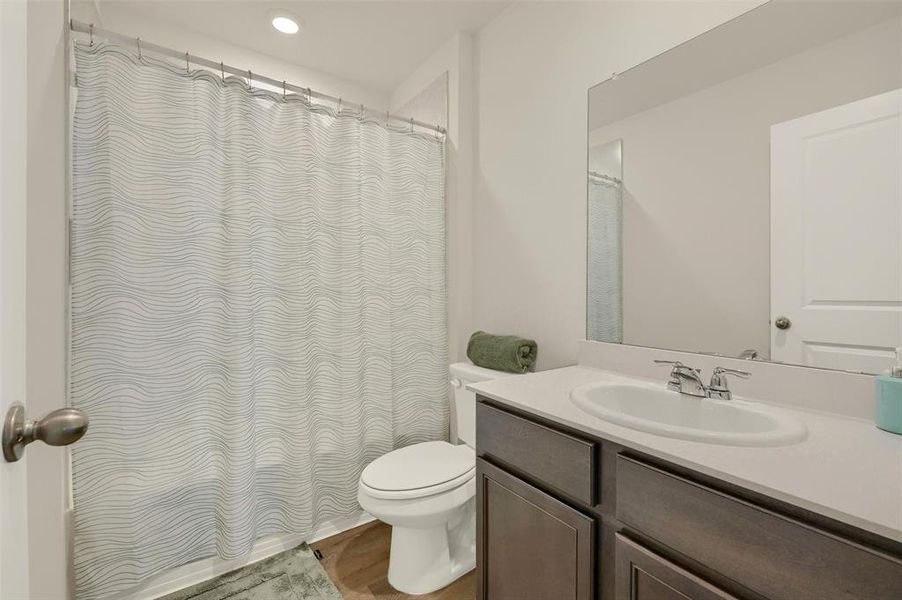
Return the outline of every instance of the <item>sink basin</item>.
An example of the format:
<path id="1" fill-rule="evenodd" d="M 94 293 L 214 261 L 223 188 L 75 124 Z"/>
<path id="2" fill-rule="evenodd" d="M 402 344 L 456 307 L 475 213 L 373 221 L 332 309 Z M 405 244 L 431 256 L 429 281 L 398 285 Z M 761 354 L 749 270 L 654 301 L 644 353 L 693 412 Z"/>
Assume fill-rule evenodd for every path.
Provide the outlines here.
<path id="1" fill-rule="evenodd" d="M 807 426 L 799 419 L 770 410 L 766 407 L 741 400 L 728 401 L 693 397 L 652 385 L 631 384 L 604 382 L 578 387 L 570 392 L 571 401 L 584 412 L 614 424 L 667 437 L 725 445 L 744 446 L 774 446 L 795 444 L 807 437 Z"/>

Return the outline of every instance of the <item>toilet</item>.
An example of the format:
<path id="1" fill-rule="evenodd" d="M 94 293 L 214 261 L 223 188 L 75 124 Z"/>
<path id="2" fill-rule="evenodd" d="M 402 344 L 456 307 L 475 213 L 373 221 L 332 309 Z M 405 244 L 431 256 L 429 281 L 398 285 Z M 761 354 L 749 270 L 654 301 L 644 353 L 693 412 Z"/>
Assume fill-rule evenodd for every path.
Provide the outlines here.
<path id="1" fill-rule="evenodd" d="M 363 470 L 358 484 L 358 502 L 371 515 L 392 526 L 388 581 L 396 589 L 407 594 L 424 594 L 440 589 L 473 569 L 475 565 L 475 394 L 466 389 L 467 384 L 516 375 L 482 368 L 468 363 L 456 363 L 449 366 L 453 391 L 452 418 L 456 420 L 457 444 L 440 441 L 424 442 L 395 450 L 376 459 Z"/>

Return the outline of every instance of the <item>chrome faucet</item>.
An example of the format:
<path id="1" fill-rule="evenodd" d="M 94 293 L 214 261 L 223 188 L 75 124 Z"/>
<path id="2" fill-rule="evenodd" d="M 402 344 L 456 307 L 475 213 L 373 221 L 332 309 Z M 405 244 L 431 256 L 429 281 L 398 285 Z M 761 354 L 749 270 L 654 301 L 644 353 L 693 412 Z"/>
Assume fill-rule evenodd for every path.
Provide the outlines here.
<path id="1" fill-rule="evenodd" d="M 687 366 L 679 361 L 659 360 L 655 360 L 655 364 L 672 365 L 670 376 L 667 387 L 672 391 L 676 391 L 682 394 L 703 398 L 707 397 L 707 389 L 701 378 L 700 370 Z"/>
<path id="2" fill-rule="evenodd" d="M 722 367 L 716 367 L 713 371 L 709 386 L 703 383 L 700 369 L 692 368 L 678 361 L 660 360 L 654 360 L 655 364 L 672 365 L 670 377 L 667 385 L 668 389 L 683 394 L 696 397 L 726 400 L 732 400 L 732 394 L 728 385 L 727 375 L 732 375 L 743 378 L 749 378 L 751 373 L 744 371 Z"/>

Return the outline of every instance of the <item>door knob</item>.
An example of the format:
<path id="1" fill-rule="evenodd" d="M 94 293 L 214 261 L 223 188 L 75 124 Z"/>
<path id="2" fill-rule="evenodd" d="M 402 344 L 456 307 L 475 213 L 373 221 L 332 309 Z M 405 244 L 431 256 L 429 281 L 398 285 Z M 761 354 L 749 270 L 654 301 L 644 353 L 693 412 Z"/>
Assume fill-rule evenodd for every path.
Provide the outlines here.
<path id="1" fill-rule="evenodd" d="M 24 406 L 17 404 L 10 407 L 5 419 L 2 432 L 2 441 L 3 455 L 7 462 L 14 462 L 20 459 L 24 453 L 25 446 L 36 440 L 40 440 L 51 446 L 63 446 L 71 444 L 80 439 L 88 429 L 88 418 L 82 412 L 72 408 L 63 408 L 52 411 L 39 420 L 26 421 Z"/>
<path id="2" fill-rule="evenodd" d="M 790 319 L 784 316 L 780 316 L 775 319 L 774 323 L 775 327 L 781 330 L 786 330 L 788 329 L 793 325 Z"/>

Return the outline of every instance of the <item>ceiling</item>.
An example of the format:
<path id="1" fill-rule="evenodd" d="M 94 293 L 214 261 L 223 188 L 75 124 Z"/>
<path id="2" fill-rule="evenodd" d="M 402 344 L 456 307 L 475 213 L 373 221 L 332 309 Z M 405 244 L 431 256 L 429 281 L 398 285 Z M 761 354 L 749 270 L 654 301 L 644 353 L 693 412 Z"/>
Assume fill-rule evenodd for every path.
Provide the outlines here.
<path id="1" fill-rule="evenodd" d="M 116 4 L 115 10 L 126 10 L 142 16 L 165 22 L 290 62 L 363 84 L 379 91 L 390 92 L 457 31 L 475 32 L 490 21 L 506 7 L 509 2 L 491 1 L 326 1 L 206 0 L 93 0 L 102 17 L 105 5 Z M 300 18 L 301 30 L 296 36 L 277 33 L 270 24 L 272 13 L 286 11 Z"/>

